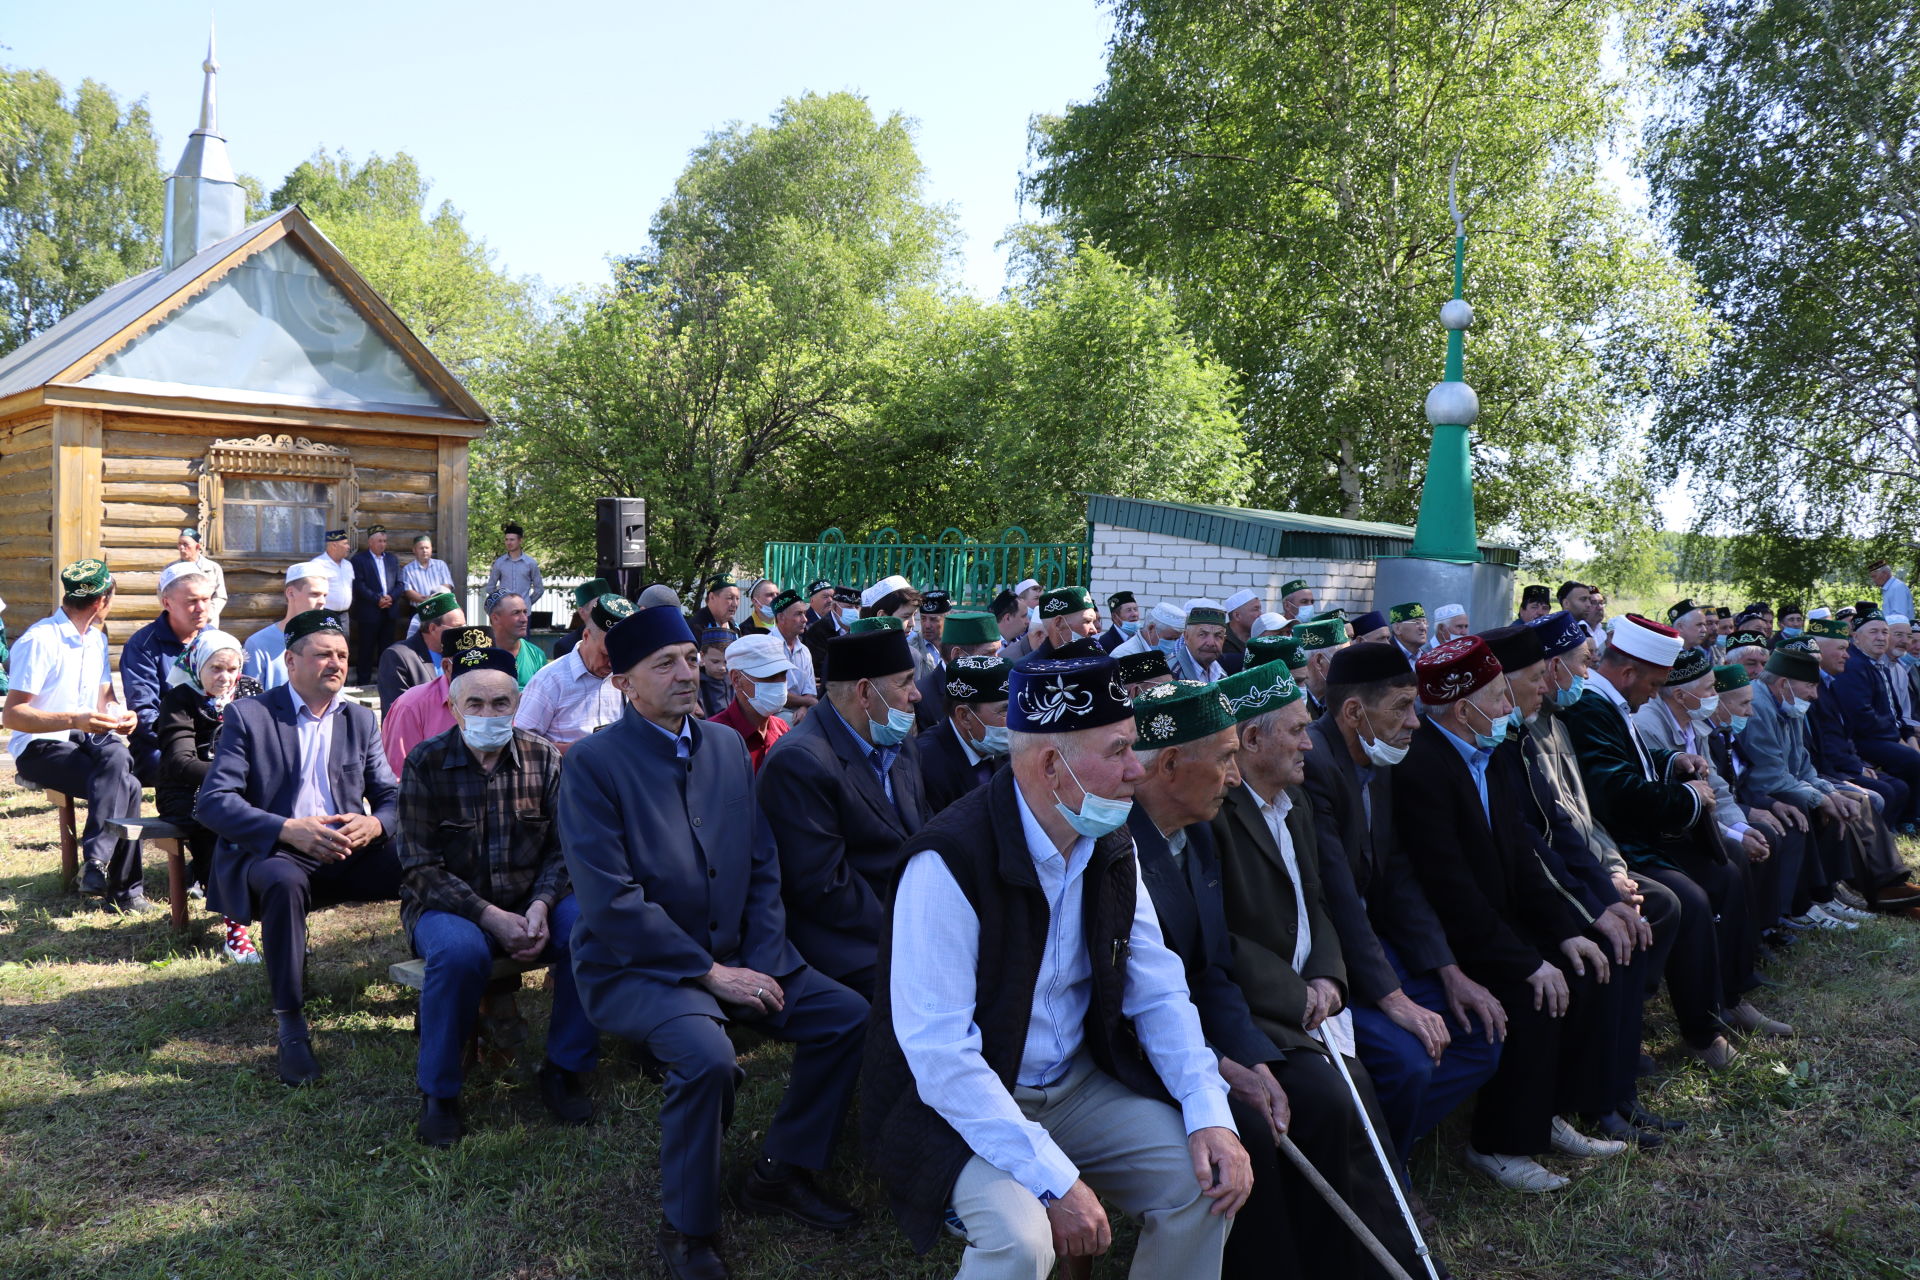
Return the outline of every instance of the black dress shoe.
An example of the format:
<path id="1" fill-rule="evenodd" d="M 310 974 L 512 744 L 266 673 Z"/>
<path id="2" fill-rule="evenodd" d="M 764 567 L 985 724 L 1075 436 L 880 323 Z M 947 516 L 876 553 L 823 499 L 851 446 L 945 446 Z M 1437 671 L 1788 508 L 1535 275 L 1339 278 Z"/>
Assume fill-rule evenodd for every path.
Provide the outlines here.
<path id="1" fill-rule="evenodd" d="M 1625 1114 L 1625 1118 L 1639 1128 L 1672 1133 L 1683 1132 L 1687 1127 L 1687 1122 L 1661 1117 L 1647 1110 L 1636 1102 Z"/>
<path id="2" fill-rule="evenodd" d="M 1638 1057 L 1636 1072 L 1636 1077 L 1645 1077 L 1654 1075 L 1657 1070 L 1657 1065 L 1652 1057 L 1642 1052 Z"/>
<path id="3" fill-rule="evenodd" d="M 104 864 L 90 860 L 84 862 L 77 877 L 78 891 L 84 895 L 97 896 L 108 899 L 108 877 Z"/>
<path id="4" fill-rule="evenodd" d="M 321 1070 L 307 1039 L 303 1038 L 281 1043 L 278 1049 L 277 1062 L 279 1080 L 290 1086 L 299 1086 L 314 1083 L 320 1078 Z"/>
<path id="5" fill-rule="evenodd" d="M 586 1090 L 580 1074 L 560 1068 L 549 1060 L 543 1063 L 536 1073 L 536 1083 L 541 1097 L 548 1110 L 560 1123 L 570 1126 L 584 1126 L 592 1120 L 596 1109 Z"/>
<path id="6" fill-rule="evenodd" d="M 656 1235 L 656 1248 L 668 1274 L 676 1280 L 727 1280 L 729 1273 L 717 1250 L 713 1237 L 692 1236 L 683 1234 L 662 1223 Z"/>
<path id="7" fill-rule="evenodd" d="M 119 892 L 114 897 L 114 905 L 121 913 L 130 915 L 147 913 L 158 909 L 146 896 L 143 888 L 136 887 Z"/>
<path id="8" fill-rule="evenodd" d="M 765 1176 L 757 1167 L 749 1173 L 742 1195 L 743 1206 L 751 1212 L 761 1214 L 784 1214 L 806 1225 L 829 1231 L 842 1231 L 854 1226 L 859 1215 L 851 1206 L 817 1187 L 806 1170 L 794 1168 L 777 1178 Z"/>
<path id="9" fill-rule="evenodd" d="M 1665 1145 L 1666 1139 L 1664 1134 L 1656 1131 L 1637 1127 L 1617 1112 L 1610 1112 L 1592 1122 L 1598 1136 L 1636 1146 L 1642 1150 L 1657 1150 Z"/>
<path id="10" fill-rule="evenodd" d="M 445 1149 L 454 1146 L 463 1136 L 465 1131 L 459 1108 L 458 1098 L 440 1098 L 423 1094 L 423 1104 L 416 1131 L 419 1141 L 430 1147 Z"/>

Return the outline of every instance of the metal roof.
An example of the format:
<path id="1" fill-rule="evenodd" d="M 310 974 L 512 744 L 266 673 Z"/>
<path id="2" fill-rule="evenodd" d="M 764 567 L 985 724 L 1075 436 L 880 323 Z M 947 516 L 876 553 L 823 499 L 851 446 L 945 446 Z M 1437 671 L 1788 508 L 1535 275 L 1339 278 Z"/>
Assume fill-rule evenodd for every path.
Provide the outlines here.
<path id="1" fill-rule="evenodd" d="M 1089 494 L 1088 521 L 1241 549 L 1253 554 L 1290 559 L 1360 560 L 1409 554 L 1415 530 L 1411 526 L 1287 512 Z M 1518 566 L 1518 549 L 1482 539 L 1478 544 L 1485 562 Z"/>

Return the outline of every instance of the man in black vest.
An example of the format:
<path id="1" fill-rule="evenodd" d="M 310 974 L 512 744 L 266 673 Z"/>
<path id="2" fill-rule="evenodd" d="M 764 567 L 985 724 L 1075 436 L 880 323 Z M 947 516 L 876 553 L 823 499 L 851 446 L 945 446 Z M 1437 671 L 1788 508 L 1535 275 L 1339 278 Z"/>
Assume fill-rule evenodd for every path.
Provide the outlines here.
<path id="1" fill-rule="evenodd" d="M 1090 1256 L 1106 1250 L 1112 1235 L 1096 1190 L 1142 1222 L 1133 1276 L 1217 1278 L 1229 1222 L 1251 1192 L 1252 1172 L 1230 1116 L 1228 1093 L 1187 992 L 1181 960 L 1166 947 L 1125 826 L 1140 768 L 1132 708 L 1110 656 L 1034 660 L 1011 673 L 1011 766 L 946 810 L 904 844 L 906 858 L 881 952 L 862 1108 L 864 1136 L 895 1213 L 917 1250 L 929 1249 L 945 1225 L 968 1242 L 959 1273 L 970 1280 L 1044 1276 L 1058 1257 Z"/>

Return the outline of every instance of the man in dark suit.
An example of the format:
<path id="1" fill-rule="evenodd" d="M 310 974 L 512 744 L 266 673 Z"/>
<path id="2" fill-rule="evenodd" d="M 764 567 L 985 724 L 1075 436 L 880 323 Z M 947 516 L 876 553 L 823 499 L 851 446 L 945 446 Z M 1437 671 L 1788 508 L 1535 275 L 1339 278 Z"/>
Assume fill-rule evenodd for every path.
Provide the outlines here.
<path id="1" fill-rule="evenodd" d="M 942 723 L 919 736 L 919 756 L 928 815 L 937 813 L 987 780 L 1005 760 L 1009 743 L 1006 723 L 1010 664 L 998 657 L 967 656 L 955 658 L 946 668 L 945 692 L 948 709 Z"/>
<path id="2" fill-rule="evenodd" d="M 844 585 L 831 588 L 831 606 L 827 613 L 811 622 L 802 633 L 801 639 L 812 655 L 817 684 L 829 679 L 826 667 L 828 642 L 833 638 L 847 634 L 849 624 L 859 616 L 860 592 Z"/>
<path id="3" fill-rule="evenodd" d="M 1141 608 L 1133 592 L 1124 590 L 1112 593 L 1107 599 L 1110 626 L 1098 638 L 1097 643 L 1103 651 L 1110 653 L 1138 633 L 1141 614 Z"/>
<path id="4" fill-rule="evenodd" d="M 1912 745 L 1893 693 L 1892 682 L 1899 670 L 1890 673 L 1879 661 L 1886 655 L 1892 636 L 1884 615 L 1878 608 L 1854 615 L 1843 667 L 1831 684 L 1850 725 L 1857 753 L 1883 778 L 1896 779 L 1906 788 L 1905 807 L 1896 809 L 1890 801 L 1884 813 L 1889 826 L 1902 834 L 1913 834 L 1920 811 L 1920 753 Z"/>
<path id="5" fill-rule="evenodd" d="M 644 1046 L 667 1070 L 660 1122 L 662 1217 L 656 1244 L 670 1276 L 706 1280 L 728 1274 L 713 1242 L 720 1225 L 722 1137 L 742 1075 L 723 1024 L 734 1019 L 796 1046 L 788 1087 L 741 1195 L 750 1212 L 780 1213 L 821 1229 L 842 1230 L 855 1220 L 848 1206 L 816 1187 L 807 1171 L 825 1168 L 854 1088 L 867 1015 L 865 1001 L 807 965 L 786 937 L 776 856 L 766 822 L 752 802 L 753 772 L 744 743 L 732 729 L 693 718 L 699 670 L 694 637 L 676 604 L 641 609 L 613 626 L 605 639 L 613 680 L 625 703 L 620 720 L 569 748 L 556 803 L 563 851 L 580 914 L 572 945 L 577 989 L 591 1022 L 603 1030 Z"/>
<path id="6" fill-rule="evenodd" d="M 826 697 L 768 752 L 758 778 L 757 799 L 774 832 L 780 856 L 780 879 L 790 938 L 810 965 L 870 998 L 886 897 L 897 869 L 901 842 L 920 828 L 927 816 L 914 729 L 914 663 L 902 629 L 882 628 L 836 638 L 828 643 Z"/>
<path id="7" fill-rule="evenodd" d="M 421 625 L 414 635 L 387 648 L 380 658 L 377 676 L 383 722 L 402 693 L 411 688 L 435 680 L 441 673 L 442 639 L 448 632 L 465 626 L 464 614 L 452 592 L 442 592 L 428 597 L 419 604 L 417 614 Z"/>
<path id="8" fill-rule="evenodd" d="M 1568 1184 L 1533 1158 L 1551 1149 L 1575 1156 L 1614 1156 L 1626 1150 L 1625 1142 L 1588 1138 L 1558 1116 L 1563 1018 L 1587 1018 L 1599 1011 L 1593 985 L 1611 978 L 1607 957 L 1586 934 L 1587 923 L 1535 856 L 1510 771 L 1491 767 L 1514 706 L 1499 661 L 1483 639 L 1470 635 L 1422 654 L 1416 665 L 1419 697 L 1429 712 L 1394 777 L 1395 821 L 1402 831 L 1422 831 L 1422 851 L 1413 866 L 1464 970 L 1500 1000 L 1508 1028 L 1499 1068 L 1478 1097 L 1466 1159 L 1467 1165 L 1509 1190 L 1538 1194 Z"/>
<path id="9" fill-rule="evenodd" d="M 212 764 L 199 792 L 194 817 L 218 837 L 207 895 L 209 907 L 244 925 L 257 915 L 262 923 L 262 952 L 279 1024 L 278 1072 L 289 1085 L 307 1084 L 320 1076 L 303 1013 L 307 914 L 311 909 L 351 901 L 395 899 L 402 874 L 389 834 L 396 829 L 398 786 L 384 755 L 375 713 L 341 697 L 348 661 L 347 641 L 333 615 L 317 610 L 299 614 L 287 624 L 287 685 L 229 704 Z"/>
<path id="10" fill-rule="evenodd" d="M 356 684 L 363 685 L 372 682 L 382 656 L 406 622 L 407 606 L 400 578 L 401 564 L 398 557 L 387 551 L 387 534 L 384 525 L 376 524 L 369 528 L 366 547 L 350 557 L 353 575 L 351 616 Z"/>
<path id="11" fill-rule="evenodd" d="M 1223 874 L 1213 831 L 1228 795 L 1247 794 L 1238 765 L 1241 743 L 1229 697 L 1263 690 L 1265 698 L 1242 697 L 1246 719 L 1269 727 L 1297 722 L 1291 735 L 1278 728 L 1266 740 L 1270 748 L 1284 735 L 1296 761 L 1304 709 L 1283 665 L 1211 686 L 1189 682 L 1153 686 L 1135 697 L 1136 752 L 1144 769 L 1129 822 L 1141 870 L 1167 945 L 1182 961 L 1191 998 L 1232 1092 L 1237 1125 L 1254 1165 L 1254 1195 L 1227 1244 L 1222 1276 L 1366 1275 L 1355 1240 L 1301 1176 L 1277 1156 L 1277 1136 L 1287 1132 L 1331 1185 L 1361 1213 L 1369 1226 L 1411 1269 L 1421 1270 L 1416 1251 L 1344 1084 L 1318 1045 L 1310 1040 L 1284 1051 L 1259 1025 L 1237 977 L 1271 957 L 1255 942 L 1230 937 Z M 1321 982 L 1329 1012 L 1338 1005 L 1339 945 L 1313 897 L 1307 898 L 1306 915 L 1321 924 L 1304 971 L 1288 962 L 1247 980 L 1265 1006 Z M 1298 930 L 1298 911 L 1275 904 L 1276 918 Z M 1227 827 L 1236 845 L 1260 836 Z M 1288 1023 L 1288 1039 L 1307 1039 L 1296 1023 Z"/>
<path id="12" fill-rule="evenodd" d="M 942 664 L 937 670 L 920 672 L 915 683 L 921 698 L 914 708 L 917 723 L 922 732 L 942 724 L 947 714 L 946 681 L 946 666 L 958 658 L 968 656 L 997 656 L 1001 647 L 997 628 L 992 613 L 978 610 L 958 610 L 947 614 L 939 647 Z"/>
<path id="13" fill-rule="evenodd" d="M 1503 1017 L 1498 1001 L 1459 967 L 1394 829 L 1393 765 L 1403 759 L 1418 725 L 1414 671 L 1397 645 L 1376 643 L 1351 646 L 1336 653 L 1327 671 L 1328 710 L 1307 729 L 1313 749 L 1304 752 L 1304 816 L 1313 824 L 1322 894 L 1344 956 L 1359 1057 L 1366 1064 L 1401 1157 L 1493 1076 L 1501 1048 L 1494 1031 Z"/>

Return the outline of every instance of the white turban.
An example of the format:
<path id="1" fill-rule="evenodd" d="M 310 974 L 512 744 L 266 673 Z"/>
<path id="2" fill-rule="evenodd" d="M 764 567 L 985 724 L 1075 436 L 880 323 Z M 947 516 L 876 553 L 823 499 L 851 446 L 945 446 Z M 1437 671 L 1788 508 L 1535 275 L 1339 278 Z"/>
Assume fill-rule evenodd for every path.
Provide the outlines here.
<path id="1" fill-rule="evenodd" d="M 1656 666 L 1673 666 L 1684 646 L 1682 639 L 1673 629 L 1628 615 L 1618 619 L 1614 622 L 1611 646 L 1631 656 Z"/>

